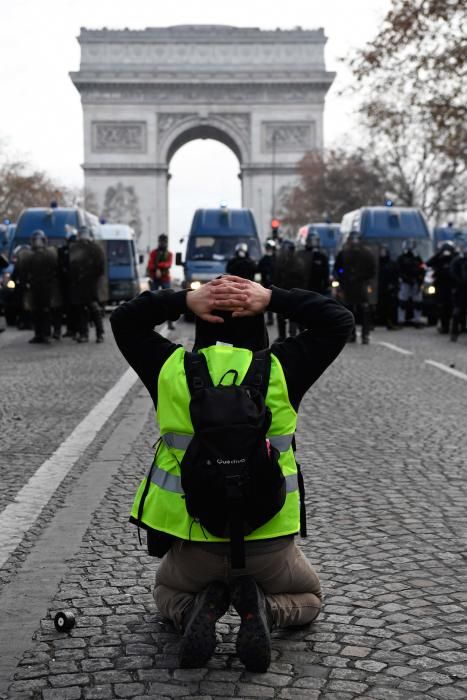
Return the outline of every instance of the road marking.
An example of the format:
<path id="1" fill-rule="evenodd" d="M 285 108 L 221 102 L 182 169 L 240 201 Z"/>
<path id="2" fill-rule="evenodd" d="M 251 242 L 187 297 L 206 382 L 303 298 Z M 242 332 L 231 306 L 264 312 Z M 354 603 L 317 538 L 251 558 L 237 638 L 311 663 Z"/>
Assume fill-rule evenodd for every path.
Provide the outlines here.
<path id="1" fill-rule="evenodd" d="M 436 361 L 429 360 L 425 360 L 425 363 L 429 364 L 438 368 L 450 374 L 459 378 L 467 381 L 467 374 Z"/>
<path id="2" fill-rule="evenodd" d="M 413 355 L 414 353 L 391 343 L 386 342 L 382 341 L 376 341 L 376 345 L 377 344 L 381 345 L 398 352 L 405 355 Z"/>
<path id="3" fill-rule="evenodd" d="M 121 420 L 93 460 L 81 474 L 66 497 L 65 501 L 55 513 L 51 521 L 40 534 L 32 549 L 28 551 L 26 558 L 10 583 L 3 587 L 0 593 L 0 689 L 0 698 L 4 698 L 17 666 L 25 651 L 31 647 L 31 639 L 39 624 L 40 618 L 56 611 L 48 607 L 56 594 L 59 583 L 69 570 L 71 560 L 79 550 L 83 537 L 91 522 L 92 518 L 125 461 L 126 456 L 131 453 L 134 443 L 139 437 L 152 408 L 152 403 L 145 388 L 141 388 Z M 54 605 L 61 605 L 57 600 Z"/>
<path id="4" fill-rule="evenodd" d="M 0 514 L 0 569 L 19 544 L 27 531 L 31 528 L 45 506 L 61 483 L 132 387 L 139 377 L 130 367 L 47 460 L 35 472 L 9 505 Z"/>

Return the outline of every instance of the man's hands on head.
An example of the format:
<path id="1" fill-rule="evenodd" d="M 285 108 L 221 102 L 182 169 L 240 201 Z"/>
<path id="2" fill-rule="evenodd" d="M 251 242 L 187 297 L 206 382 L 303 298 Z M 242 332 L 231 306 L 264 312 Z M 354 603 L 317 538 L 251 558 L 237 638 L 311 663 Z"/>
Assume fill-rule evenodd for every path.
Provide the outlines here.
<path id="1" fill-rule="evenodd" d="M 234 317 L 252 316 L 263 312 L 268 305 L 271 297 L 271 291 L 263 287 L 258 283 L 232 275 L 224 275 L 223 277 L 211 281 L 194 291 L 188 293 L 186 299 L 187 307 L 203 320 L 214 323 L 223 323 L 223 319 L 215 314 L 215 310 L 230 311 Z"/>

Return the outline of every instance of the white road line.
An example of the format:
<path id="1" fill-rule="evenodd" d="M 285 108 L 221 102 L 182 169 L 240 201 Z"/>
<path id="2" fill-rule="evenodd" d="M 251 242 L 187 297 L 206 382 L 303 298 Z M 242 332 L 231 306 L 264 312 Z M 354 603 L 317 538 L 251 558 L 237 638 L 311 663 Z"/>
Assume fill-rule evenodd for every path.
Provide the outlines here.
<path id="1" fill-rule="evenodd" d="M 436 361 L 429 360 L 425 360 L 425 363 L 429 364 L 438 368 L 450 374 L 459 378 L 467 381 L 467 374 L 443 364 Z"/>
<path id="2" fill-rule="evenodd" d="M 381 345 L 398 352 L 405 355 L 413 355 L 414 353 L 391 343 L 386 342 L 382 341 L 376 341 L 376 345 L 377 344 Z"/>
<path id="3" fill-rule="evenodd" d="M 0 569 L 21 541 L 24 535 L 34 524 L 42 510 L 63 480 L 134 384 L 139 377 L 130 367 L 47 460 L 35 472 L 9 505 L 0 514 Z"/>

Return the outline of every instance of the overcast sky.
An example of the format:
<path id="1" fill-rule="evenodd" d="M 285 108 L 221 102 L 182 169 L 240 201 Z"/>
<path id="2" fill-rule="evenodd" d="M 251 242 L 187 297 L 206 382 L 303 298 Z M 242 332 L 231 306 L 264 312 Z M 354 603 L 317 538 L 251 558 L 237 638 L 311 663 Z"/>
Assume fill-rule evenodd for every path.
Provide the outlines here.
<path id="1" fill-rule="evenodd" d="M 221 24 L 258 27 L 265 29 L 301 27 L 305 29 L 324 27 L 328 40 L 326 51 L 326 68 L 339 74 L 327 97 L 324 122 L 326 146 L 352 138 L 352 100 L 339 96 L 339 91 L 349 80 L 349 74 L 338 60 L 374 36 L 390 4 L 390 0 L 287 0 L 281 3 L 270 0 L 238 0 L 229 3 L 216 0 L 41 0 L 0 0 L 0 82 L 2 101 L 0 124 L 0 142 L 10 154 L 30 161 L 67 185 L 82 186 L 83 178 L 80 165 L 83 160 L 82 131 L 82 115 L 79 95 L 69 79 L 68 72 L 79 69 L 80 53 L 77 38 L 81 26 L 89 28 L 140 28 L 181 24 Z M 170 208 L 173 233 L 182 229 L 196 206 L 216 206 L 222 200 L 239 205 L 238 161 L 226 147 L 213 141 L 195 141 L 180 149 L 171 162 Z"/>

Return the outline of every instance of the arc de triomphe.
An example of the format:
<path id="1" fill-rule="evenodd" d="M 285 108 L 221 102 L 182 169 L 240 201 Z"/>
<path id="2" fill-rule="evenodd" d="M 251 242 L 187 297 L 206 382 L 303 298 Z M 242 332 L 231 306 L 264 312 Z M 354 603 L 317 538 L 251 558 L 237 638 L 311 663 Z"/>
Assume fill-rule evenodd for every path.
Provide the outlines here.
<path id="1" fill-rule="evenodd" d="M 140 251 L 153 246 L 159 233 L 168 231 L 168 185 L 170 160 L 182 145 L 196 138 L 213 138 L 227 145 L 238 157 L 241 175 L 243 206 L 252 208 L 263 237 L 269 231 L 271 218 L 279 204 L 278 195 L 282 187 L 292 185 L 296 179 L 295 165 L 307 150 L 322 147 L 324 97 L 335 75 L 326 71 L 324 61 L 324 30 L 264 30 L 223 26 L 187 25 L 143 30 L 81 30 L 79 41 L 81 48 L 80 70 L 70 75 L 81 96 L 84 121 L 84 156 L 85 190 L 90 208 L 114 221 L 130 222 L 138 233 Z"/>

